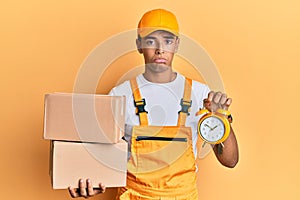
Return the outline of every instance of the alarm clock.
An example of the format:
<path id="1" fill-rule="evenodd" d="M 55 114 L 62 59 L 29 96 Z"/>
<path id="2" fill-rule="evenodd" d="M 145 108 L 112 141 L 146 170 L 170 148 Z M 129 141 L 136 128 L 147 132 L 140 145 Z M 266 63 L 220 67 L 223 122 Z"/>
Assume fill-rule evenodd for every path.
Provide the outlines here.
<path id="1" fill-rule="evenodd" d="M 198 123 L 197 131 L 200 136 L 204 141 L 206 143 L 215 144 L 219 144 L 225 141 L 229 135 L 230 131 L 230 122 L 232 119 L 229 111 L 222 109 L 218 109 L 218 110 L 214 112 L 210 112 L 209 110 L 205 109 L 200 109 L 202 110 L 198 111 L 196 115 L 202 115 Z"/>

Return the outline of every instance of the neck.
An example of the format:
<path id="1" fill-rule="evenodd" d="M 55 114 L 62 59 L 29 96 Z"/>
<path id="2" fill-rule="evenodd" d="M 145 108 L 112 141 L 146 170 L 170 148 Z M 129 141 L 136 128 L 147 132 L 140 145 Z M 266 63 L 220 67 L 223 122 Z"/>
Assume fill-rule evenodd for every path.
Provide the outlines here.
<path id="1" fill-rule="evenodd" d="M 176 79 L 177 74 L 171 70 L 169 70 L 162 72 L 153 72 L 149 70 L 146 69 L 144 75 L 143 73 L 144 78 L 150 82 L 157 83 L 167 83 L 171 82 Z"/>

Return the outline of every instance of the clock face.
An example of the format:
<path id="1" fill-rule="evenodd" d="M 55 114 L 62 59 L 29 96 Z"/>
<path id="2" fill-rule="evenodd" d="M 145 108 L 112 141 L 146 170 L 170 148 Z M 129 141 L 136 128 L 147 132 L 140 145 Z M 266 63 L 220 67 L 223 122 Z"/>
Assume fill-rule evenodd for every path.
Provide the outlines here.
<path id="1" fill-rule="evenodd" d="M 198 128 L 199 128 L 199 131 L 204 140 L 205 140 L 209 142 L 214 142 L 218 141 L 224 136 L 225 132 L 225 127 L 222 121 L 222 120 L 217 117 L 213 116 L 209 116 L 203 120 Z"/>

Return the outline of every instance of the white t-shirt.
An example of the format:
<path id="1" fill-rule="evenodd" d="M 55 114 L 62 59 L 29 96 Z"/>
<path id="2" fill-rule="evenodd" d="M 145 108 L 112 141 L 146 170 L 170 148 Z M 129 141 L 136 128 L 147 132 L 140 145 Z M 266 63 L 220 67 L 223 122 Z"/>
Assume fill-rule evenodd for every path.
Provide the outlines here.
<path id="1" fill-rule="evenodd" d="M 148 124 L 155 126 L 176 126 L 178 121 L 178 113 L 181 109 L 180 102 L 183 97 L 185 81 L 185 77 L 177 72 L 176 78 L 172 82 L 160 84 L 147 81 L 142 74 L 137 76 L 137 81 L 142 98 L 144 98 L 146 103 L 145 110 L 148 111 Z M 190 114 L 187 118 L 185 125 L 191 127 L 192 133 L 193 146 L 195 157 L 197 156 L 196 146 L 197 140 L 197 124 L 200 116 L 195 116 L 196 112 L 203 107 L 203 99 L 207 98 L 208 94 L 210 90 L 207 85 L 201 83 L 193 80 L 191 95 L 192 105 L 190 110 Z M 117 96 L 126 96 L 126 115 L 125 140 L 130 143 L 132 126 L 139 125 L 139 118 L 136 114 L 136 109 L 134 105 L 133 94 L 130 86 L 130 82 L 127 81 L 112 89 L 109 94 Z"/>

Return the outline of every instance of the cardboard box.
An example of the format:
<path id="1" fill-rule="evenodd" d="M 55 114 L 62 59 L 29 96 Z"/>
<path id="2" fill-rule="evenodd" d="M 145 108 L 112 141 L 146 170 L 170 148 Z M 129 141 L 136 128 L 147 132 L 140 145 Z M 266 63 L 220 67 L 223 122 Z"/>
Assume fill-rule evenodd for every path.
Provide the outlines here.
<path id="1" fill-rule="evenodd" d="M 80 178 L 85 179 L 90 178 L 94 187 L 100 187 L 97 185 L 101 182 L 108 187 L 121 187 L 126 185 L 127 157 L 127 142 L 121 140 L 119 143 L 113 144 L 85 143 L 75 142 L 51 141 L 50 174 L 52 181 L 52 185 L 53 189 L 65 189 L 71 186 L 78 189 L 78 182 Z"/>
<path id="2" fill-rule="evenodd" d="M 125 119 L 125 96 L 114 96 L 104 95 L 86 94 L 64 93 L 53 93 L 51 94 L 46 94 L 45 97 L 44 129 L 44 139 L 74 141 L 106 143 L 116 143 L 120 140 L 124 133 Z"/>

